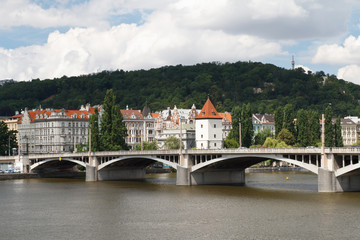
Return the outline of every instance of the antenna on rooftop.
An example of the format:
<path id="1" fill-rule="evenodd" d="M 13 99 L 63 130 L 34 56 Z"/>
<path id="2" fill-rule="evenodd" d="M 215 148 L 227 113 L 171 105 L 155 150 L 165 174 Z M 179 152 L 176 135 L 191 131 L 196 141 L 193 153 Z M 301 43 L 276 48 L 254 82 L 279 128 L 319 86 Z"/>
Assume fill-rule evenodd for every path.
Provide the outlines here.
<path id="1" fill-rule="evenodd" d="M 292 66 L 292 70 L 294 70 L 295 66 L 294 54 L 293 56 L 292 54 L 292 61 L 291 62 Z"/>

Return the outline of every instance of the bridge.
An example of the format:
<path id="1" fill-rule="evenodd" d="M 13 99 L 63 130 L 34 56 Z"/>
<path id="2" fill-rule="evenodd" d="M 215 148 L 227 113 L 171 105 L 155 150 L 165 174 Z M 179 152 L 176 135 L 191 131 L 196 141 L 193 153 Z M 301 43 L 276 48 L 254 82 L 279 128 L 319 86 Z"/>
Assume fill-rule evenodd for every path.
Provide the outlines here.
<path id="1" fill-rule="evenodd" d="M 50 172 L 58 169 L 71 171 L 74 166 L 80 165 L 86 168 L 86 181 L 122 180 L 137 179 L 144 179 L 146 167 L 153 163 L 158 162 L 165 164 L 177 170 L 177 185 L 225 184 L 245 184 L 245 169 L 262 161 L 271 159 L 277 161 L 282 161 L 305 169 L 318 175 L 318 192 L 327 192 L 360 191 L 360 148 L 332 148 L 316 149 L 298 148 L 276 149 L 263 148 L 261 149 L 232 149 L 210 150 L 181 150 L 131 151 L 115 151 L 103 152 L 46 154 L 0 157 L 0 163 L 12 162 L 23 172 Z"/>

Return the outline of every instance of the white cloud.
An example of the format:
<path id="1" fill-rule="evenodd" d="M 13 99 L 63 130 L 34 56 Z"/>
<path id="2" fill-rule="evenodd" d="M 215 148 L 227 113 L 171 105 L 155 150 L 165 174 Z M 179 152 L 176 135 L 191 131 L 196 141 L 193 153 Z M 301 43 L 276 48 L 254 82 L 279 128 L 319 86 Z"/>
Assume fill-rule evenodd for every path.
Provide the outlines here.
<path id="1" fill-rule="evenodd" d="M 105 69 L 123 69 L 127 70 L 156 67 L 175 64 L 194 64 L 199 62 L 222 61 L 255 60 L 265 56 L 283 54 L 279 44 L 248 35 L 230 35 L 221 31 L 185 29 L 179 28 L 172 19 L 170 14 L 158 14 L 152 21 L 140 26 L 124 24 L 113 27 L 109 30 L 101 30 L 94 28 L 74 28 L 63 34 L 57 31 L 49 35 L 47 43 L 41 46 L 31 46 L 10 50 L 0 49 L 0 62 L 5 63 L 0 65 L 0 79 L 11 77 L 18 80 L 29 80 L 33 78 L 45 78 L 60 77 L 64 75 L 77 75 Z"/>
<path id="2" fill-rule="evenodd" d="M 352 64 L 339 69 L 337 74 L 338 78 L 346 80 L 354 83 L 360 85 L 360 66 L 358 65 Z"/>
<path id="3" fill-rule="evenodd" d="M 360 62 L 360 37 L 349 36 L 342 45 L 334 44 L 329 44 L 323 45 L 318 47 L 317 51 L 312 61 L 315 63 L 339 64 L 351 64 Z"/>
<path id="4" fill-rule="evenodd" d="M 192 64 L 200 62 L 217 61 L 227 62 L 242 60 L 260 61 L 265 58 L 288 54 L 280 45 L 286 42 L 295 42 L 300 39 L 319 38 L 338 35 L 346 31 L 346 23 L 351 4 L 347 1 L 330 0 L 325 2 L 318 0 L 207 0 L 152 0 L 94 0 L 84 1 L 58 0 L 51 3 L 41 0 L 3 0 L 0 12 L 2 18 L 0 28 L 10 28 L 16 26 L 31 26 L 35 28 L 43 28 L 65 26 L 72 27 L 66 34 L 55 31 L 48 36 L 48 41 L 43 45 L 36 45 L 14 49 L 0 49 L 0 79 L 9 78 L 20 80 L 28 80 L 32 78 L 49 78 L 82 74 L 105 69 L 123 69 L 127 70 L 177 64 Z M 108 22 L 111 17 L 122 17 L 137 10 L 143 14 L 141 24 L 123 24 L 114 27 Z M 49 5 L 42 8 L 44 2 Z"/>

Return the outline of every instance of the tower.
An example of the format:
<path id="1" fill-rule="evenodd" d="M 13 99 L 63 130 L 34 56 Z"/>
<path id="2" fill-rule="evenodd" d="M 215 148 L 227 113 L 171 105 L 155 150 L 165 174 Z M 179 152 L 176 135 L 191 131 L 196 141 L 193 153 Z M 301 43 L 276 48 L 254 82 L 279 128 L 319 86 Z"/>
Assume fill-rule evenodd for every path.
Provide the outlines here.
<path id="1" fill-rule="evenodd" d="M 292 66 L 292 70 L 296 69 L 295 68 L 295 63 L 294 56 L 292 56 L 292 61 L 291 62 Z"/>
<path id="2" fill-rule="evenodd" d="M 213 105 L 209 98 L 207 100 L 198 116 L 195 117 L 195 125 L 196 133 L 195 137 L 196 141 L 196 149 L 221 149 L 223 144 L 222 131 L 222 118 Z"/>

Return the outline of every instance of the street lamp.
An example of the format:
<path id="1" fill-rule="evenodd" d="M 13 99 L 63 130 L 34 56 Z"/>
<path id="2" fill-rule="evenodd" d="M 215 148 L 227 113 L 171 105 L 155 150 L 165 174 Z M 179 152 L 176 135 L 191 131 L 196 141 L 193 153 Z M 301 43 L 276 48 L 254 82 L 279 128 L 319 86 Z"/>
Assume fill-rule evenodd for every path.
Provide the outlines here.
<path id="1" fill-rule="evenodd" d="M 242 147 L 242 143 L 241 130 L 241 118 L 239 118 L 239 147 Z"/>

